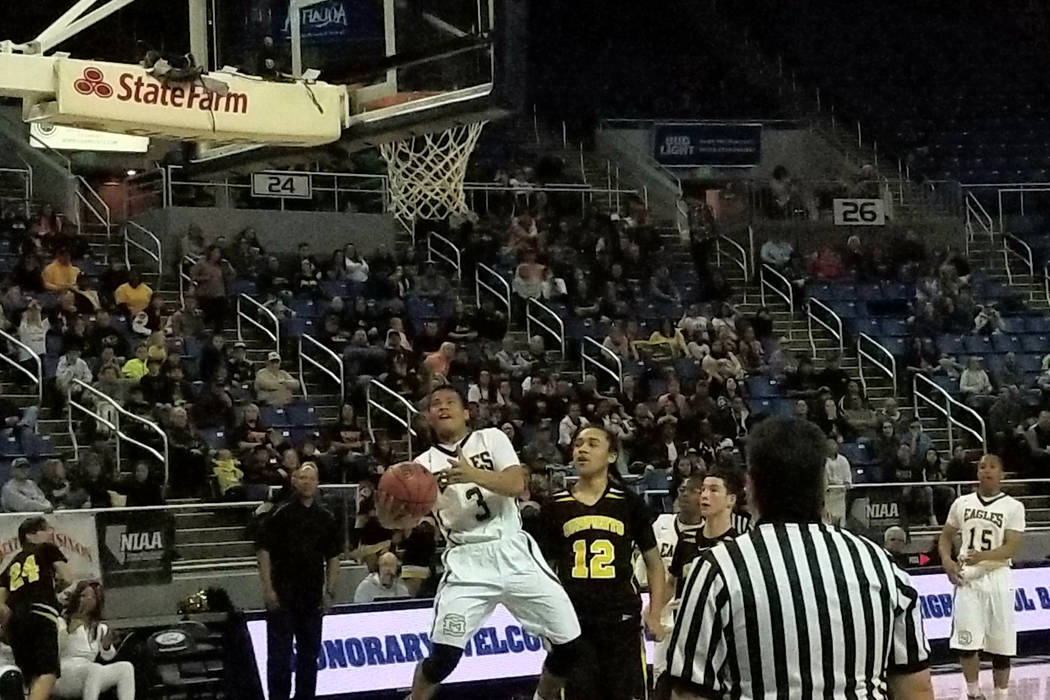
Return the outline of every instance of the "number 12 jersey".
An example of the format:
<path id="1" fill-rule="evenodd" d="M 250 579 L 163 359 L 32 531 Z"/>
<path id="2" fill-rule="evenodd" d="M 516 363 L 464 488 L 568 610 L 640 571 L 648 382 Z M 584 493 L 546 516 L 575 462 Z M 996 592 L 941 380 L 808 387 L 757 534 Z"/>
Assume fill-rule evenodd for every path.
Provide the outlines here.
<path id="1" fill-rule="evenodd" d="M 457 449 L 461 448 L 465 457 L 478 469 L 501 471 L 520 464 L 509 438 L 498 428 L 488 428 L 471 432 L 456 444 L 436 445 L 412 460 L 423 466 L 437 477 L 440 491 L 435 507 L 438 522 L 450 545 L 495 541 L 512 536 L 521 531 L 521 521 L 515 498 L 504 496 L 473 484 L 444 484 L 441 473 L 450 467 L 450 460 L 457 461 Z"/>
<path id="2" fill-rule="evenodd" d="M 975 551 L 986 551 L 998 548 L 1004 543 L 1006 530 L 1025 531 L 1025 510 L 1023 505 L 1011 496 L 1001 493 L 990 498 L 983 498 L 977 491 L 957 498 L 953 503 L 948 514 L 947 524 L 959 530 L 961 537 L 960 557 Z"/>
<path id="3" fill-rule="evenodd" d="M 595 504 L 589 506 L 579 501 L 568 491 L 560 491 L 553 495 L 543 514 L 545 527 L 544 546 L 548 558 L 555 562 L 559 576 L 580 617 L 598 618 L 639 613 L 640 598 L 633 574 L 632 557 L 635 548 L 643 552 L 657 547 L 650 510 L 639 496 L 610 482 L 604 494 Z"/>

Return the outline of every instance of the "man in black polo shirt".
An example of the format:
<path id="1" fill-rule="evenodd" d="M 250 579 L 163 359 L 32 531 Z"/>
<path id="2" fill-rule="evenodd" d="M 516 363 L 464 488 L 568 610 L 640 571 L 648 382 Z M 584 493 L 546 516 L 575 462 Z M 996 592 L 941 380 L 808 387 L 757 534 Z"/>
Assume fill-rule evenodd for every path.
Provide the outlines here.
<path id="1" fill-rule="evenodd" d="M 289 700 L 291 687 L 292 638 L 296 639 L 296 700 L 308 700 L 315 697 L 317 670 L 316 660 L 321 643 L 323 608 L 330 607 L 339 573 L 340 539 L 336 520 L 332 513 L 315 500 L 318 488 L 318 470 L 314 464 L 306 462 L 291 475 L 293 497 L 276 508 L 262 525 L 256 545 L 259 571 L 267 614 L 267 680 L 270 700 Z"/>

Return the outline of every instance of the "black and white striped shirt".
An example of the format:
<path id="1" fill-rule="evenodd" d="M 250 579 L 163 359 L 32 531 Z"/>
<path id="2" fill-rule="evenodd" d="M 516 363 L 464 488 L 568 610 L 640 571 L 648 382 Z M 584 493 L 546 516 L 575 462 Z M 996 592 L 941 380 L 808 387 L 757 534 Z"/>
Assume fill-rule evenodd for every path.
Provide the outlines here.
<path id="1" fill-rule="evenodd" d="M 707 696 L 740 698 L 888 698 L 887 673 L 913 673 L 928 666 L 929 648 L 922 625 L 918 595 L 908 575 L 895 565 L 886 551 L 865 538 L 825 524 L 764 524 L 747 533 L 708 550 L 694 568 L 684 593 L 670 644 L 668 667 L 671 678 Z"/>

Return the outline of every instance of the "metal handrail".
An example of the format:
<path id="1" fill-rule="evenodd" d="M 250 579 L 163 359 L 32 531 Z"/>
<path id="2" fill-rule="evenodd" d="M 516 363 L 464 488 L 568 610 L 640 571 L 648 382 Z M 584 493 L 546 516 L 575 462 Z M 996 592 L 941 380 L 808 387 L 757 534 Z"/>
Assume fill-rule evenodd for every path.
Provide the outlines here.
<path id="1" fill-rule="evenodd" d="M 256 300 L 245 294 L 240 294 L 237 299 L 237 340 L 243 340 L 242 319 L 247 321 L 256 327 L 274 342 L 275 351 L 280 352 L 280 321 L 272 311 Z M 258 312 L 267 317 L 273 322 L 273 330 L 269 329 L 242 309 L 242 303 L 247 302 L 255 307 Z"/>
<path id="2" fill-rule="evenodd" d="M 723 242 L 727 244 L 739 254 L 739 258 L 731 256 L 732 250 L 726 253 L 727 258 L 742 270 L 745 285 L 750 282 L 750 267 L 747 253 L 741 244 L 725 235 L 717 235 L 715 241 L 716 263 L 721 266 L 722 246 Z"/>
<path id="3" fill-rule="evenodd" d="M 141 251 L 156 262 L 157 270 L 157 285 L 160 285 L 163 272 L 163 265 L 162 244 L 159 238 L 155 234 L 136 222 L 128 220 L 123 224 L 122 231 L 124 254 L 124 259 L 127 269 L 131 269 L 130 252 L 129 247 L 133 247 Z M 128 235 L 133 229 L 145 235 L 148 241 L 155 245 L 155 252 L 132 238 Z"/>
<path id="4" fill-rule="evenodd" d="M 623 373 L 622 360 L 616 354 L 594 339 L 584 335 L 581 344 L 580 352 L 581 356 L 581 376 L 586 376 L 588 361 L 608 375 L 616 382 L 618 387 L 622 390 L 623 384 Z M 605 355 L 612 359 L 616 368 L 615 372 L 600 360 L 590 356 L 587 353 L 587 349 L 592 346 L 598 348 L 600 355 Z"/>
<path id="5" fill-rule="evenodd" d="M 1043 270 L 1044 282 L 1044 296 L 1049 306 L 1050 304 L 1050 264 L 1044 266 Z"/>
<path id="6" fill-rule="evenodd" d="M 918 410 L 920 399 L 947 419 L 949 451 L 954 448 L 954 437 L 952 429 L 953 425 L 968 433 L 980 441 L 982 449 L 987 449 L 987 436 L 985 422 L 977 411 L 953 398 L 948 392 L 924 375 L 917 372 L 913 378 L 913 394 L 915 398 L 915 409 Z M 945 399 L 945 405 L 942 406 L 929 397 L 919 392 L 920 382 L 932 389 Z M 965 413 L 976 419 L 980 427 L 980 432 L 962 422 L 953 415 L 953 411 Z"/>
<path id="7" fill-rule="evenodd" d="M 762 306 L 766 306 L 766 290 L 768 286 L 770 292 L 780 297 L 787 305 L 790 312 L 794 312 L 794 288 L 790 281 L 781 273 L 768 263 L 762 263 L 759 288 L 760 290 L 760 299 Z M 768 279 L 769 275 L 783 283 L 785 289 L 779 289 Z M 788 335 L 789 341 L 792 340 L 792 324 L 788 325 Z"/>
<path id="8" fill-rule="evenodd" d="M 863 391 L 867 396 L 868 392 L 867 378 L 864 373 L 864 360 L 866 359 L 887 375 L 891 382 L 893 398 L 896 398 L 898 385 L 897 378 L 896 358 L 887 348 L 866 333 L 860 333 L 857 340 L 858 372 Z M 888 366 L 863 347 L 866 341 L 890 360 Z"/>
<path id="9" fill-rule="evenodd" d="M 528 337 L 532 338 L 532 324 L 534 323 L 549 333 L 558 341 L 561 354 L 565 357 L 566 342 L 564 321 L 554 310 L 534 298 L 528 298 L 526 305 L 526 333 Z M 553 318 L 556 328 L 549 325 L 538 316 L 534 315 L 534 311 L 540 311 Z"/>
<path id="10" fill-rule="evenodd" d="M 36 366 L 36 374 L 25 368 L 20 362 L 8 356 L 5 351 L 0 351 L 0 358 L 10 365 L 16 370 L 27 376 L 36 385 L 38 402 L 43 404 L 43 368 L 41 356 L 31 348 L 9 333 L 0 330 L 0 338 L 28 353 Z"/>
<path id="11" fill-rule="evenodd" d="M 372 379 L 366 388 L 366 424 L 371 440 L 375 440 L 372 415 L 373 408 L 381 412 L 406 429 L 407 433 L 407 448 L 411 459 L 412 453 L 412 437 L 417 435 L 411 425 L 412 417 L 419 412 L 408 400 L 377 380 Z M 403 418 L 379 403 L 372 396 L 373 387 L 383 393 L 393 397 L 400 403 L 405 410 L 405 414 Z"/>
<path id="12" fill-rule="evenodd" d="M 691 234 L 689 224 L 688 207 L 683 199 L 678 199 L 675 204 L 676 210 L 676 214 L 675 218 L 676 228 L 681 238 L 688 239 Z"/>
<path id="13" fill-rule="evenodd" d="M 167 168 L 163 167 L 153 169 L 144 171 L 125 178 L 122 183 L 124 196 L 123 209 L 123 219 L 126 221 L 136 214 L 155 205 L 157 198 L 162 208 L 167 208 L 166 196 Z M 146 202 L 145 206 L 137 206 L 140 202 Z M 134 187 L 135 193 L 131 194 Z"/>
<path id="14" fill-rule="evenodd" d="M 83 176 L 75 176 L 78 183 L 77 194 L 78 198 L 86 205 L 105 227 L 108 236 L 112 231 L 112 221 L 110 208 L 103 198 L 93 189 Z M 100 205 L 100 209 L 96 209 L 94 205 L 89 202 L 84 194 L 85 191 L 90 194 L 95 201 Z"/>
<path id="15" fill-rule="evenodd" d="M 450 265 L 454 269 L 456 279 L 461 281 L 461 253 L 457 246 L 449 239 L 435 232 L 429 232 L 427 239 L 427 262 L 434 262 L 434 257 L 436 256 Z M 443 253 L 434 246 L 435 241 L 444 245 L 447 249 L 451 251 L 452 257 Z"/>
<path id="16" fill-rule="evenodd" d="M 71 437 L 76 458 L 79 458 L 79 447 L 73 422 L 73 407 L 82 411 L 112 430 L 117 437 L 116 444 L 116 460 L 119 468 L 121 458 L 120 451 L 121 439 L 139 447 L 154 456 L 164 465 L 164 485 L 168 486 L 169 472 L 169 447 L 167 434 L 156 424 L 127 410 L 111 397 L 78 379 L 74 379 L 67 397 L 71 409 L 67 414 L 68 431 Z M 123 433 L 120 428 L 120 416 L 128 418 L 148 428 L 159 435 L 163 446 L 161 452 Z M 79 386 L 81 390 L 92 394 L 96 399 L 114 408 L 116 412 L 116 423 L 112 422 L 74 399 L 72 393 L 72 386 Z"/>
<path id="17" fill-rule="evenodd" d="M 299 336 L 298 347 L 298 358 L 299 374 L 302 379 L 304 398 L 308 398 L 304 369 L 304 361 L 309 363 L 319 371 L 334 381 L 339 388 L 340 403 L 345 402 L 345 367 L 341 356 L 308 334 L 303 333 Z M 319 361 L 305 354 L 304 339 L 311 346 L 319 348 L 329 358 L 334 360 L 338 369 L 334 372 Z"/>
<path id="18" fill-rule="evenodd" d="M 323 193 L 332 193 L 332 211 L 340 212 L 340 195 L 356 194 L 381 195 L 384 208 L 389 199 L 389 183 L 386 175 L 342 172 L 293 171 L 265 170 L 269 174 L 308 176 L 312 194 Z M 165 179 L 165 207 L 173 204 L 173 187 L 198 188 L 222 188 L 225 202 L 229 205 L 237 203 L 230 195 L 232 191 L 251 191 L 252 185 L 250 179 L 246 182 L 231 182 L 229 177 L 219 180 L 178 180 L 173 177 L 175 169 L 182 169 L 182 166 L 168 166 L 168 175 Z M 281 210 L 285 210 L 286 200 L 298 202 L 314 201 L 301 198 L 285 197 L 273 197 L 279 201 Z M 373 186 L 341 186 L 340 180 L 365 181 Z M 331 184 L 317 183 L 331 177 Z"/>
<path id="19" fill-rule="evenodd" d="M 516 186 L 495 183 L 471 182 L 464 183 L 464 193 L 469 202 L 469 208 L 473 211 L 478 210 L 475 197 L 479 194 L 483 196 L 484 210 L 488 212 L 490 203 L 489 197 L 490 193 L 499 193 L 512 194 L 525 193 L 529 195 L 537 194 L 566 193 L 580 195 L 581 216 L 586 214 L 588 204 L 594 201 L 596 197 L 605 197 L 607 206 L 611 207 L 623 195 L 633 195 L 648 203 L 648 193 L 646 189 L 640 190 L 613 186 L 611 179 L 607 187 L 596 187 L 588 184 L 572 183 L 559 183 L 539 185 L 531 184 L 523 184 Z"/>
<path id="20" fill-rule="evenodd" d="M 494 269 L 482 263 L 478 262 L 475 267 L 475 282 L 476 304 L 480 309 L 481 303 L 481 291 L 484 290 L 498 298 L 506 308 L 508 324 L 512 321 L 511 287 L 508 281 Z M 499 281 L 503 289 L 498 289 L 481 278 L 481 274 L 483 271 L 493 278 Z"/>
<path id="21" fill-rule="evenodd" d="M 1014 280 L 1010 264 L 1010 260 L 1011 256 L 1019 259 L 1027 266 L 1027 274 L 1034 277 L 1034 257 L 1032 249 L 1025 241 L 1014 235 L 1003 231 L 1003 248 L 1004 266 L 1006 270 L 1008 278 L 1008 283 L 1013 284 Z M 1010 246 L 1020 246 L 1020 251 Z"/>
<path id="22" fill-rule="evenodd" d="M 189 283 L 190 287 L 195 283 L 191 276 L 184 271 L 183 265 L 188 263 L 191 268 L 198 262 L 199 258 L 194 258 L 188 255 L 184 255 L 178 267 L 180 304 L 185 305 L 185 293 L 187 288 L 186 283 Z"/>
<path id="23" fill-rule="evenodd" d="M 967 191 L 965 199 L 965 214 L 967 224 L 974 220 L 986 233 L 990 239 L 994 234 L 994 223 L 992 218 L 981 203 L 971 191 Z"/>
<path id="24" fill-rule="evenodd" d="M 0 168 L 0 173 L 7 173 L 19 175 L 22 179 L 23 201 L 25 210 L 24 213 L 28 216 L 32 198 L 32 168 L 27 164 L 25 168 L 10 168 L 4 167 Z"/>
<path id="25" fill-rule="evenodd" d="M 809 298 L 807 302 L 807 327 L 809 340 L 813 356 L 817 356 L 813 327 L 813 323 L 815 322 L 829 332 L 838 342 L 838 348 L 840 356 L 844 353 L 844 329 L 842 319 L 828 306 L 817 298 Z M 837 327 L 833 327 L 817 316 L 814 311 L 814 307 L 818 308 L 830 315 Z"/>

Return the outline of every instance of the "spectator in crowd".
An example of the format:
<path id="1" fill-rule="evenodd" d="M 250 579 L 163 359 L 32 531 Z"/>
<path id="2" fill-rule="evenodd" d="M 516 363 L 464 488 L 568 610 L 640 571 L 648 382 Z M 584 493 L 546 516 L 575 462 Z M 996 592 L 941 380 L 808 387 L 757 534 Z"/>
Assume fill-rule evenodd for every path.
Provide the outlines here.
<path id="1" fill-rule="evenodd" d="M 828 523 L 835 525 L 841 525 L 845 522 L 846 514 L 846 499 L 848 490 L 852 487 L 852 468 L 847 458 L 839 452 L 839 444 L 837 440 L 827 439 L 827 455 L 825 463 L 826 488 L 825 503 L 825 518 Z"/>
<path id="2" fill-rule="evenodd" d="M 965 402 L 969 405 L 980 410 L 986 407 L 993 390 L 992 384 L 987 373 L 981 366 L 979 357 L 971 356 L 968 361 L 966 367 L 961 374 L 959 381 L 959 390 Z"/>
<path id="3" fill-rule="evenodd" d="M 61 459 L 49 459 L 44 462 L 41 478 L 38 484 L 46 500 L 56 508 L 71 507 L 77 506 L 66 499 L 70 494 L 70 485 L 67 478 L 64 464 Z"/>
<path id="4" fill-rule="evenodd" d="M 135 464 L 133 475 L 118 485 L 116 491 L 125 498 L 125 507 L 131 507 L 154 506 L 163 505 L 164 501 L 162 487 L 152 477 L 150 465 L 143 460 Z"/>
<path id="5" fill-rule="evenodd" d="M 40 303 L 31 299 L 22 315 L 17 331 L 18 340 L 39 356 L 46 355 L 46 336 L 50 329 L 50 321 L 42 317 Z M 19 360 L 22 365 L 31 371 L 35 371 L 35 363 L 31 355 L 23 349 L 19 348 Z"/>
<path id="6" fill-rule="evenodd" d="M 571 454 L 571 447 L 573 438 L 580 429 L 590 424 L 587 418 L 582 415 L 582 410 L 580 402 L 573 402 L 569 403 L 567 412 L 560 422 L 558 428 L 558 447 L 561 451 L 567 463 Z"/>
<path id="7" fill-rule="evenodd" d="M 406 598 L 411 597 L 408 589 L 401 577 L 400 564 L 396 554 L 388 551 L 380 555 L 377 562 L 377 570 L 364 578 L 355 591 L 353 603 L 370 603 L 376 600 L 396 598 Z"/>
<path id="8" fill-rule="evenodd" d="M 912 454 L 915 459 L 922 459 L 926 452 L 933 447 L 932 439 L 924 432 L 921 420 L 914 416 L 909 422 L 907 432 L 902 435 L 902 442 L 908 444 Z"/>
<path id="9" fill-rule="evenodd" d="M 906 568 L 910 566 L 909 558 L 905 550 L 907 543 L 907 534 L 905 530 L 898 526 L 891 526 L 885 530 L 883 540 L 883 546 L 893 557 L 898 566 Z"/>
<path id="10" fill-rule="evenodd" d="M 1029 451 L 1030 459 L 1027 463 L 1030 477 L 1045 478 L 1050 472 L 1050 410 L 1042 409 L 1038 415 L 1038 419 L 1025 431 L 1025 437 Z"/>
<path id="11" fill-rule="evenodd" d="M 227 296 L 225 270 L 222 265 L 222 249 L 213 244 L 207 248 L 204 254 L 193 267 L 190 274 L 195 286 L 195 293 L 206 324 L 212 328 L 217 333 L 221 333 L 225 320 L 227 301 Z"/>
<path id="12" fill-rule="evenodd" d="M 140 379 L 149 373 L 148 364 L 148 347 L 144 342 L 135 347 L 135 356 L 129 359 L 122 368 L 122 376 L 134 384 L 138 383 Z"/>
<path id="13" fill-rule="evenodd" d="M 40 512 L 49 513 L 53 511 L 53 506 L 36 482 L 30 478 L 30 464 L 26 458 L 18 457 L 13 460 L 11 468 L 11 477 L 0 490 L 0 501 L 5 512 Z"/>
<path id="14" fill-rule="evenodd" d="M 268 352 L 266 365 L 256 373 L 255 382 L 256 396 L 260 402 L 267 405 L 283 407 L 291 403 L 294 397 L 294 392 L 299 388 L 299 382 L 293 378 L 291 374 L 281 368 L 281 355 L 275 351 Z"/>
<path id="15" fill-rule="evenodd" d="M 54 690 L 56 696 L 63 698 L 83 698 L 87 700 L 97 700 L 101 693 L 115 692 L 116 700 L 135 700 L 135 667 L 128 660 L 114 661 L 117 652 L 114 634 L 109 625 L 103 622 L 104 598 L 101 585 L 98 581 L 81 580 L 70 594 L 59 626 L 60 676 Z"/>
<path id="16" fill-rule="evenodd" d="M 19 409 L 4 391 L 4 386 L 0 382 L 0 438 L 14 437 L 25 450 L 26 435 L 34 433 L 36 429 L 39 411 L 39 406 L 29 406 L 24 409 Z"/>
<path id="17" fill-rule="evenodd" d="M 456 355 L 456 344 L 449 342 L 442 342 L 437 351 L 428 354 L 423 362 L 424 366 L 431 376 L 440 376 L 447 379 L 449 375 L 451 364 Z"/>
<path id="18" fill-rule="evenodd" d="M 172 493 L 180 495 L 194 493 L 202 487 L 201 479 L 205 471 L 205 460 L 208 453 L 208 446 L 190 422 L 190 416 L 185 407 L 174 407 L 170 414 L 170 426 L 168 426 L 170 478 Z"/>
<path id="19" fill-rule="evenodd" d="M 354 283 L 362 284 L 368 281 L 370 271 L 368 263 L 365 260 L 358 252 L 355 245 L 351 243 L 346 245 L 344 252 L 344 264 L 347 280 Z"/>
<path id="20" fill-rule="evenodd" d="M 75 290 L 80 273 L 80 269 L 72 264 L 69 250 L 62 249 L 58 252 L 54 260 L 44 267 L 41 276 L 44 288 L 49 292 L 62 293 Z"/>
<path id="21" fill-rule="evenodd" d="M 84 387 L 74 384 L 77 380 L 90 385 L 93 377 L 90 369 L 86 362 L 81 358 L 81 347 L 75 344 L 71 344 L 59 360 L 55 376 L 56 386 L 60 393 L 60 401 L 68 396 L 80 397 Z"/>
<path id="22" fill-rule="evenodd" d="M 133 270 L 128 272 L 128 280 L 114 291 L 114 300 L 119 309 L 132 317 L 147 310 L 153 297 L 153 290 L 141 280 L 139 273 Z"/>

